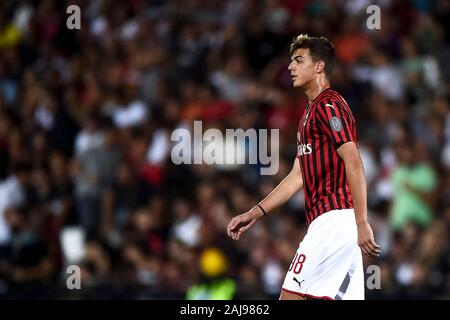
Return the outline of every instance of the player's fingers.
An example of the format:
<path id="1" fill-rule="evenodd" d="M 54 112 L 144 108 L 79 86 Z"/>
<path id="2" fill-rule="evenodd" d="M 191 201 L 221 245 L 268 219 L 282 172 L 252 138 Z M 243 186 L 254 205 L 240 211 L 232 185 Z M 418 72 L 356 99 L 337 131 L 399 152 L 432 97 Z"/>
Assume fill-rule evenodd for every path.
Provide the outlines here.
<path id="1" fill-rule="evenodd" d="M 233 230 L 236 226 L 238 224 L 237 220 L 239 219 L 233 218 L 229 224 L 228 226 L 230 230 Z"/>
<path id="2" fill-rule="evenodd" d="M 240 237 L 246 229 L 244 231 L 243 228 L 241 228 L 237 233 L 237 240 L 241 239 L 240 238 Z"/>
<path id="3" fill-rule="evenodd" d="M 372 251 L 367 241 L 363 243 L 363 247 L 366 255 L 368 256 L 372 256 Z"/>
<path id="4" fill-rule="evenodd" d="M 238 232 L 241 234 L 247 230 L 248 230 L 249 226 L 245 226 L 245 227 L 240 228 Z"/>
<path id="5" fill-rule="evenodd" d="M 372 247 L 370 250 L 371 254 L 374 256 L 379 256 L 381 252 L 381 250 L 375 247 Z"/>
<path id="6" fill-rule="evenodd" d="M 364 255 L 368 256 L 367 255 L 366 249 L 362 246 L 360 246 L 361 252 L 362 250 L 363 255 Z"/>
<path id="7" fill-rule="evenodd" d="M 244 226 L 239 229 L 239 233 L 242 233 L 249 229 L 254 223 L 254 221 L 251 222 L 245 226 Z"/>
<path id="8" fill-rule="evenodd" d="M 379 256 L 379 255 L 381 252 L 381 250 L 379 249 L 373 248 L 369 251 L 372 253 L 377 256 Z"/>
<path id="9" fill-rule="evenodd" d="M 380 247 L 374 243 L 372 239 L 367 239 L 369 240 L 363 241 L 360 245 L 360 246 L 362 250 L 365 255 L 373 257 L 374 256 L 378 256 L 380 252 Z"/>
<path id="10" fill-rule="evenodd" d="M 367 255 L 367 256 L 372 257 L 376 256 L 376 253 L 375 253 L 369 248 L 366 249 Z"/>
<path id="11" fill-rule="evenodd" d="M 227 226 L 227 231 L 228 235 L 231 235 L 231 231 L 232 221 L 232 219 Z"/>
<path id="12" fill-rule="evenodd" d="M 229 232 L 231 238 L 232 237 L 236 234 L 236 230 L 235 230 L 231 228 L 230 228 Z"/>
<path id="13" fill-rule="evenodd" d="M 231 234 L 236 230 L 234 230 L 239 223 L 240 223 L 239 219 L 235 218 L 233 218 L 229 224 L 227 229 L 228 229 L 229 234 Z"/>
<path id="14" fill-rule="evenodd" d="M 233 238 L 233 233 L 230 226 L 228 226 L 227 231 L 229 237 L 232 238 Z"/>
<path id="15" fill-rule="evenodd" d="M 370 242 L 373 247 L 377 249 L 381 249 L 381 247 L 372 239 L 371 238 Z"/>
<path id="16" fill-rule="evenodd" d="M 230 223 L 227 228 L 227 232 L 229 236 L 229 237 L 233 239 L 234 236 L 234 232 L 232 230 L 231 223 Z"/>
<path id="17" fill-rule="evenodd" d="M 364 244 L 360 244 L 360 247 L 364 255 L 369 256 L 368 250 L 365 244 L 363 243 Z"/>
<path id="18" fill-rule="evenodd" d="M 378 249 L 374 248 L 370 243 L 367 243 L 366 246 L 369 256 L 374 257 L 379 255 L 379 253 Z"/>
<path id="19" fill-rule="evenodd" d="M 372 254 L 376 256 L 378 256 L 381 251 L 381 247 L 376 244 L 373 239 L 369 239 L 367 242 L 367 246 Z"/>

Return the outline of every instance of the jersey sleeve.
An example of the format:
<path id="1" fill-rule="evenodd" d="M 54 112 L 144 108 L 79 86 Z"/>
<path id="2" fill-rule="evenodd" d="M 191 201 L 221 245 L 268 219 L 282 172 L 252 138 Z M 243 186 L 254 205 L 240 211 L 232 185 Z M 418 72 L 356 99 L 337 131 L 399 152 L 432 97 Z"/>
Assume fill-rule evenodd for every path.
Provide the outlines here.
<path id="1" fill-rule="evenodd" d="M 334 146 L 336 149 L 344 143 L 352 141 L 357 143 L 357 139 L 355 131 L 355 124 L 353 116 L 350 113 L 348 106 L 343 104 L 344 102 L 329 98 L 323 98 L 318 104 L 317 110 L 318 118 L 318 125 L 321 131 L 332 141 Z"/>

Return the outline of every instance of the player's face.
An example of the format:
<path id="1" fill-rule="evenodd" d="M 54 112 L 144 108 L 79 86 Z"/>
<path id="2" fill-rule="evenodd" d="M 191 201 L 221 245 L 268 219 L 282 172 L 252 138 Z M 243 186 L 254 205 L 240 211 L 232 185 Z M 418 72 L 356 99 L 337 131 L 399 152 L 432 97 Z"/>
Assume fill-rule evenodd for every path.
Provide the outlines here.
<path id="1" fill-rule="evenodd" d="M 309 49 L 301 48 L 295 51 L 292 55 L 290 64 L 288 68 L 291 73 L 293 85 L 293 87 L 304 87 L 308 83 L 313 80 L 315 73 L 316 75 L 315 68 L 315 63 L 313 62 L 309 52 Z"/>

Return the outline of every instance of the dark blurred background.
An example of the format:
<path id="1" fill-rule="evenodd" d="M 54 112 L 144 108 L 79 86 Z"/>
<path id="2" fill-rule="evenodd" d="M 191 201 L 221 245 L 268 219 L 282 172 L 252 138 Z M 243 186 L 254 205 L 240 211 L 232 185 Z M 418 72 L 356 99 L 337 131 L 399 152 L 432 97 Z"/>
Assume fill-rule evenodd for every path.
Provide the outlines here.
<path id="1" fill-rule="evenodd" d="M 383 254 L 377 259 L 365 259 L 365 266 L 378 265 L 381 271 L 381 290 L 366 290 L 367 299 L 450 298 L 450 126 L 449 93 L 450 85 L 449 0 L 351 0 L 347 1 L 283 0 L 235 0 L 25 1 L 1 0 L 0 9 L 0 298 L 117 299 L 276 299 L 289 264 L 305 231 L 303 191 L 268 217 L 259 221 L 238 243 L 226 236 L 226 227 L 232 216 L 245 212 L 266 195 L 289 173 L 296 150 L 296 129 L 307 99 L 291 86 L 289 44 L 298 33 L 327 37 L 334 43 L 339 61 L 331 85 L 345 97 L 356 117 L 360 146 L 369 188 L 369 217 Z M 192 129 L 193 120 L 203 120 L 203 128 L 280 129 L 279 172 L 272 176 L 260 176 L 260 164 L 232 166 L 204 165 L 174 165 L 171 160 L 171 134 L 175 128 Z M 81 30 L 66 29 L 67 7 L 73 3 L 81 8 Z M 381 30 L 368 30 L 366 8 L 373 3 L 381 7 Z M 79 265 L 81 272 L 81 290 L 67 289 L 68 265 Z"/>

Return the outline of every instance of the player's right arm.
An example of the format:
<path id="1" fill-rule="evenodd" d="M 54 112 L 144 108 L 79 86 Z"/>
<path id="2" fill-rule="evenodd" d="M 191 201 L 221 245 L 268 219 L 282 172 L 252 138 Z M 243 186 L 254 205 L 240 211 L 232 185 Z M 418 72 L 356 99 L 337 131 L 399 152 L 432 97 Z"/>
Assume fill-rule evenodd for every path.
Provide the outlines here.
<path id="1" fill-rule="evenodd" d="M 258 203 L 267 213 L 280 206 L 286 202 L 303 187 L 303 181 L 300 168 L 299 160 L 295 158 L 291 171 L 270 194 Z M 228 235 L 234 240 L 239 240 L 241 234 L 247 230 L 260 218 L 265 214 L 258 205 L 247 212 L 237 216 L 232 219 L 229 224 L 227 230 Z"/>

